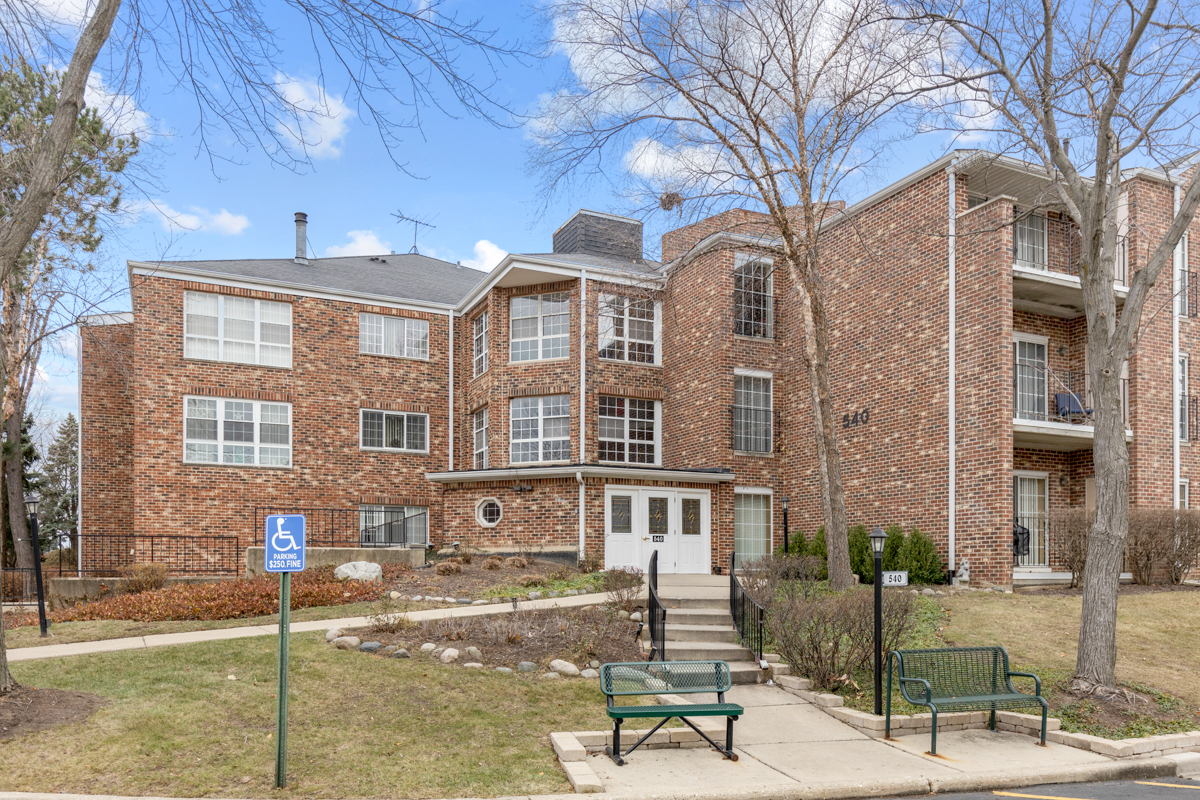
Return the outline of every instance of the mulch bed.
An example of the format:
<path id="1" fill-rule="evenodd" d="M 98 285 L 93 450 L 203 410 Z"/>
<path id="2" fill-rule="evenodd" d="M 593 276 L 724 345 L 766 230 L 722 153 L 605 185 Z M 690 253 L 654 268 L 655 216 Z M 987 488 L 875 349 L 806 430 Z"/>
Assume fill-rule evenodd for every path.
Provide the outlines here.
<path id="1" fill-rule="evenodd" d="M 0 741 L 30 733 L 63 725 L 82 722 L 99 708 L 107 704 L 107 699 L 95 694 L 47 688 L 21 687 L 9 695 L 0 697 Z"/>
<path id="2" fill-rule="evenodd" d="M 482 569 L 483 557 L 475 556 L 470 564 L 462 564 L 462 574 L 446 575 L 437 575 L 433 567 L 418 569 L 401 575 L 395 584 L 397 590 L 410 595 L 457 596 L 476 597 L 484 590 L 499 586 L 517 585 L 523 576 L 535 576 L 548 579 L 551 575 L 559 571 L 567 572 L 561 564 L 548 561 L 532 561 L 525 568 L 504 567 L 498 570 L 486 570 Z M 575 570 L 568 571 L 577 574 Z"/>
<path id="3" fill-rule="evenodd" d="M 1118 588 L 1119 596 L 1127 596 L 1176 592 L 1192 593 L 1200 591 L 1200 586 L 1186 585 L 1167 585 L 1159 584 L 1153 585 L 1123 584 Z M 1051 596 L 1082 596 L 1082 588 L 1070 588 L 1063 586 L 1047 586 L 1045 587 L 1026 587 L 1018 589 L 1017 593 L 1026 594 L 1035 594 Z"/>
<path id="4" fill-rule="evenodd" d="M 464 652 L 468 646 L 478 647 L 484 657 L 479 661 L 488 667 L 505 666 L 515 668 L 519 662 L 528 661 L 544 666 L 554 659 L 565 659 L 584 669 L 589 661 L 612 662 L 645 660 L 635 638 L 639 624 L 615 617 L 614 612 L 601 608 L 591 608 L 586 610 L 561 610 L 525 611 L 477 617 L 465 617 L 427 621 L 414 628 L 395 633 L 364 631 L 357 634 L 361 638 L 408 649 L 414 658 L 425 657 L 418 650 L 427 642 L 460 650 L 459 664 L 471 661 Z"/>
<path id="5" fill-rule="evenodd" d="M 1125 687 L 1122 694 L 1107 696 L 1072 691 L 1065 687 L 1057 687 L 1051 697 L 1051 714 L 1070 718 L 1079 725 L 1134 737 L 1148 735 L 1150 727 L 1169 726 L 1177 728 L 1181 731 L 1200 729 L 1200 715 L 1184 707 L 1183 703 L 1170 698 L 1165 707 L 1156 698 Z"/>

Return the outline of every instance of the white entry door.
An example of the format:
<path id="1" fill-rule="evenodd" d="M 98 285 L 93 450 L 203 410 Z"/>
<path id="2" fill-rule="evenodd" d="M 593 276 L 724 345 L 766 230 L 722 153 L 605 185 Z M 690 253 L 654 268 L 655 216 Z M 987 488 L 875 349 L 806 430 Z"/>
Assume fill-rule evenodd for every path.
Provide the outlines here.
<path id="1" fill-rule="evenodd" d="M 642 539 L 642 568 L 648 570 L 652 552 L 658 551 L 658 572 L 669 574 L 676 572 L 679 531 L 677 502 L 675 493 L 671 491 L 662 491 L 642 490 L 641 500 L 645 523 Z"/>
<path id="2" fill-rule="evenodd" d="M 605 494 L 605 568 L 630 567 L 648 571 L 651 555 L 658 550 L 658 570 L 660 574 L 688 573 L 693 574 L 708 574 L 711 570 L 710 494 L 706 491 L 683 491 L 617 486 L 607 486 Z"/>
<path id="3" fill-rule="evenodd" d="M 676 497 L 679 510 L 679 535 L 678 539 L 676 572 L 687 574 L 709 574 L 711 570 L 711 544 L 709 494 L 705 492 L 679 492 Z"/>
<path id="4" fill-rule="evenodd" d="M 627 491 L 617 487 L 605 489 L 605 533 L 604 556 L 605 569 L 629 567 L 644 569 L 641 559 L 641 534 L 635 534 L 634 518 L 639 494 L 636 489 Z"/>

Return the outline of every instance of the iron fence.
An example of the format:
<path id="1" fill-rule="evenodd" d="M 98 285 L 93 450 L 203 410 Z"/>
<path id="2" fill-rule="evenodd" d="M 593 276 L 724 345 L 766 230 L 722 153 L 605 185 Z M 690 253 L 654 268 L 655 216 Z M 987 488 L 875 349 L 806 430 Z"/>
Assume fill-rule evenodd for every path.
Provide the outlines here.
<path id="1" fill-rule="evenodd" d="M 118 575 L 122 569 L 140 563 L 156 563 L 165 565 L 170 575 L 237 575 L 243 558 L 238 535 L 228 534 L 205 534 L 192 536 L 148 534 L 81 534 L 77 537 L 79 552 L 74 558 L 60 556 L 57 564 L 44 567 L 43 574 L 59 576 L 102 577 Z"/>
<path id="2" fill-rule="evenodd" d="M 744 645 L 753 652 L 756 661 L 762 662 L 764 649 L 764 635 L 765 609 L 747 593 L 736 575 L 735 554 L 731 553 L 729 565 L 730 591 L 730 612 L 739 637 Z"/>
<path id="3" fill-rule="evenodd" d="M 650 558 L 648 574 L 648 619 L 651 639 L 651 649 L 647 661 L 665 661 L 665 630 L 666 610 L 661 603 L 658 594 L 658 551 L 654 550 Z"/>
<path id="4" fill-rule="evenodd" d="M 14 568 L 5 567 L 0 570 L 0 602 L 7 603 L 33 603 L 37 601 L 35 569 L 31 568 Z"/>
<path id="5" fill-rule="evenodd" d="M 270 508 L 255 508 L 254 543 L 261 547 L 266 516 L 278 514 L 300 514 L 306 517 L 306 542 L 308 547 L 425 547 L 428 543 L 428 512 L 407 515 L 403 507 L 387 508 L 336 509 L 324 508 Z"/>

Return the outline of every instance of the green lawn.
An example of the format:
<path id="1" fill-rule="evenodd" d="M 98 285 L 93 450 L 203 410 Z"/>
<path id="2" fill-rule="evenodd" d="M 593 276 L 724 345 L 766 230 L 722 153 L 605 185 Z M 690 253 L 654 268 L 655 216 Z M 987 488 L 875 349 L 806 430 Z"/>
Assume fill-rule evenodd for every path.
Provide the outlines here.
<path id="1" fill-rule="evenodd" d="M 277 640 L 270 637 L 17 663 L 12 672 L 21 684 L 97 693 L 111 700 L 85 723 L 36 733 L 0 744 L 0 769 L 6 790 L 128 795 L 263 797 L 424 798 L 570 792 L 569 786 L 548 743 L 549 732 L 607 728 L 603 698 L 596 682 L 579 679 L 547 680 L 434 664 L 424 659 L 388 659 L 330 648 L 317 633 L 292 635 L 288 791 L 273 791 Z"/>
<path id="2" fill-rule="evenodd" d="M 55 623 L 50 626 L 51 637 L 42 639 L 37 625 L 4 630 L 5 645 L 11 649 L 48 645 L 183 632 L 278 624 L 278 614 L 266 616 L 206 621 L 182 621 L 140 622 L 125 620 L 101 620 Z M 292 610 L 291 621 L 296 622 L 369 616 L 377 611 L 377 605 L 371 601 L 349 604 Z M 410 603 L 411 611 L 435 607 L 430 605 Z"/>

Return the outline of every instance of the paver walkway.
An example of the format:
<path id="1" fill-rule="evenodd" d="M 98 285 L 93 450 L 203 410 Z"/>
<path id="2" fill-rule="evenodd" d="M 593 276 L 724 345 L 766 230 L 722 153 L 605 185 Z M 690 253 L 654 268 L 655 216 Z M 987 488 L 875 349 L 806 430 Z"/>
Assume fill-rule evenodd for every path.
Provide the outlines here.
<path id="1" fill-rule="evenodd" d="M 1074 774 L 1089 767 L 1119 766 L 1105 756 L 1057 744 L 1039 747 L 1033 738 L 1019 734 L 976 730 L 940 733 L 938 757 L 928 757 L 929 735 L 904 736 L 891 741 L 871 738 L 798 697 L 770 684 L 734 686 L 726 695 L 727 701 L 740 704 L 747 710 L 735 725 L 735 751 L 740 755 L 737 762 L 728 761 L 709 749 L 637 750 L 619 767 L 605 754 L 590 754 L 587 761 L 602 781 L 607 794 L 628 795 L 737 794 L 748 787 L 787 794 L 792 790 L 809 790 L 822 785 L 870 785 L 886 779 L 892 785 L 910 783 L 927 791 L 934 785 L 960 785 L 959 779 L 1004 774 Z"/>
<path id="2" fill-rule="evenodd" d="M 12 662 L 201 642 L 234 639 L 278 634 L 278 624 L 252 626 L 173 633 L 11 649 L 7 651 L 8 661 Z M 513 612 L 512 603 L 473 606 L 467 605 L 410 612 L 408 618 L 417 621 L 454 617 L 474 616 Z M 520 608 L 526 610 L 579 607 L 603 603 L 608 599 L 605 593 L 589 594 L 520 602 Z M 331 628 L 361 628 L 370 624 L 366 616 L 295 622 L 290 625 L 290 632 L 295 633 L 327 630 Z"/>

